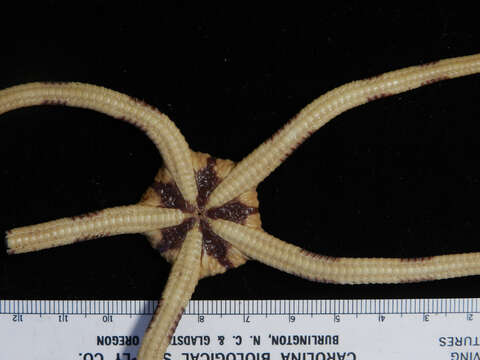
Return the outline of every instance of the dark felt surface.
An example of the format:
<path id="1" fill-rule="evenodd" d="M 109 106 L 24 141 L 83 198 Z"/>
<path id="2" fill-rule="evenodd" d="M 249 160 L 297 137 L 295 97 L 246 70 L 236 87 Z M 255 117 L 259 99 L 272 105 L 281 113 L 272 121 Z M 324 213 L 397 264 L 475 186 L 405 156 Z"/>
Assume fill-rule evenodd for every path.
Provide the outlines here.
<path id="1" fill-rule="evenodd" d="M 443 8 L 431 5 L 383 7 L 336 3 L 323 9 L 289 8 L 264 10 L 244 7 L 225 9 L 178 7 L 155 9 L 145 5 L 66 5 L 53 0 L 36 8 L 29 7 L 29 16 L 19 18 L 18 9 L 3 12 L 0 88 L 35 80 L 91 82 L 133 95 L 159 108 L 174 120 L 193 149 L 238 162 L 314 98 L 343 83 L 414 64 L 478 52 L 478 29 L 473 10 L 454 5 Z M 288 160 L 258 187 L 264 229 L 274 236 L 330 256 L 423 256 L 479 250 L 478 203 L 480 199 L 479 141 L 478 134 L 480 78 L 475 76 L 443 82 L 406 94 L 383 99 L 345 113 L 314 134 Z M 14 111 L 0 117 L 1 199 L 0 231 L 112 206 L 135 203 L 152 180 L 162 161 L 154 146 L 140 130 L 112 118 L 86 110 L 47 106 Z M 12 256 L 0 255 L 0 299 L 159 299 L 170 268 L 141 235 L 125 235 L 28 254 Z M 200 281 L 194 299 L 370 298 L 479 296 L 479 277 L 403 285 L 341 286 L 308 282 L 253 261 L 225 274 Z"/>

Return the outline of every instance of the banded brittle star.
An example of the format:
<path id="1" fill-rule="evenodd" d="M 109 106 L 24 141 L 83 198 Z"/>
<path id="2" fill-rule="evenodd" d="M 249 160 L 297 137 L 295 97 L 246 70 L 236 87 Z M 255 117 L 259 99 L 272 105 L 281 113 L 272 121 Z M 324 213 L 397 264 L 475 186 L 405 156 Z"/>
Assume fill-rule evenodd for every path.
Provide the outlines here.
<path id="1" fill-rule="evenodd" d="M 0 91 L 0 114 L 17 108 L 46 104 L 62 105 L 93 109 L 138 126 L 149 136 L 160 152 L 164 162 L 153 183 L 138 204 L 107 209 L 83 215 L 10 230 L 6 235 L 8 252 L 12 254 L 38 250 L 116 234 L 144 233 L 151 245 L 173 264 L 162 298 L 147 330 L 138 355 L 139 360 L 162 359 L 184 309 L 200 278 L 220 273 L 243 264 L 249 259 L 254 259 L 276 268 L 314 281 L 355 284 L 366 283 L 395 283 L 430 280 L 480 274 L 480 253 L 435 256 L 415 259 L 373 258 L 335 258 L 315 254 L 277 239 L 262 230 L 256 194 L 256 186 L 287 158 L 289 154 L 309 136 L 327 122 L 342 112 L 370 101 L 402 92 L 443 80 L 480 72 L 480 54 L 410 67 L 341 86 L 323 95 L 306 107 L 270 138 L 237 164 L 205 154 L 192 151 L 175 125 L 167 116 L 139 100 L 101 87 L 78 83 L 34 83 L 16 86 Z"/>

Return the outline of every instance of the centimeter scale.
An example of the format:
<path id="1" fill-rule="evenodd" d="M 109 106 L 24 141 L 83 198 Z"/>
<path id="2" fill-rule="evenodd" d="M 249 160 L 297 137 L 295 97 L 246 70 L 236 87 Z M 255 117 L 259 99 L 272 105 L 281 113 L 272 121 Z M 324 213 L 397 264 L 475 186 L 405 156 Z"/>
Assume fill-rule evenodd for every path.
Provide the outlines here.
<path id="1" fill-rule="evenodd" d="M 186 309 L 164 359 L 199 360 L 325 360 L 386 359 L 390 360 L 423 359 L 480 360 L 480 298 L 454 299 L 313 300 L 191 301 Z M 156 301 L 94 301 L 0 300 L 0 359 L 53 360 L 134 360 L 143 334 L 156 306 Z"/>

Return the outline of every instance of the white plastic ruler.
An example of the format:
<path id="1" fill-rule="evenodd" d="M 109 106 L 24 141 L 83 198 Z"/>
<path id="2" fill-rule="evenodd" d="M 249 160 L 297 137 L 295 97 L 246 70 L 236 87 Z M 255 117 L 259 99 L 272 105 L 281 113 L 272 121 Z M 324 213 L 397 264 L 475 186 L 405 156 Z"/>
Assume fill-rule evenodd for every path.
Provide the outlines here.
<path id="1" fill-rule="evenodd" d="M 201 360 L 353 360 L 359 359 L 382 360 L 428 359 L 473 360 L 480 359 L 480 298 L 456 299 L 333 300 L 191 301 L 184 313 L 164 359 Z M 135 360 L 142 335 L 157 304 L 153 301 L 42 301 L 0 300 L 0 359 L 27 360 Z"/>

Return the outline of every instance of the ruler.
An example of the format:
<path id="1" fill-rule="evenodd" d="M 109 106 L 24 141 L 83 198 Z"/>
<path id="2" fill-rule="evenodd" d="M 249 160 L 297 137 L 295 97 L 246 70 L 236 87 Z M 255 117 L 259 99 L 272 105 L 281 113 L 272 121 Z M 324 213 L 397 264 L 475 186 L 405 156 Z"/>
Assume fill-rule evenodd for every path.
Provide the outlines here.
<path id="1" fill-rule="evenodd" d="M 453 298 L 447 299 L 289 300 L 190 301 L 169 346 L 165 359 L 200 360 L 346 360 L 366 359 L 371 360 L 429 359 L 480 360 L 480 298 Z M 134 360 L 144 332 L 157 304 L 155 301 L 118 301 L 0 300 L 0 359 L 53 360 Z"/>

